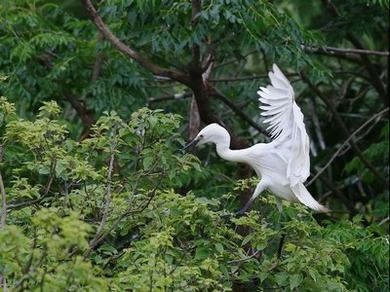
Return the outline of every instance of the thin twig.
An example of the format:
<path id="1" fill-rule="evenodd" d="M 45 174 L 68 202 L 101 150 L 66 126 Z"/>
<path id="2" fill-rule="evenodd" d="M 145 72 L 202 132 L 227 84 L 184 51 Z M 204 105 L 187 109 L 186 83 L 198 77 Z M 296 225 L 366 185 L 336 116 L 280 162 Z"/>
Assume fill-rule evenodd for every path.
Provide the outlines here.
<path id="1" fill-rule="evenodd" d="M 230 108 L 232 109 L 234 113 L 250 125 L 261 133 L 268 137 L 270 137 L 269 133 L 255 122 L 249 117 L 239 108 L 225 96 L 225 95 L 215 88 L 213 88 L 212 96 L 213 95 L 224 103 Z"/>
<path id="2" fill-rule="evenodd" d="M 363 133 L 354 140 L 355 142 L 356 143 L 360 141 L 365 138 L 380 121 L 380 119 L 378 119 L 371 124 L 373 125 L 370 125 L 364 133 Z M 342 156 L 343 155 L 351 149 L 350 145 L 348 144 L 349 145 L 345 145 L 343 150 L 340 152 L 338 156 Z"/>
<path id="3" fill-rule="evenodd" d="M 147 208 L 153 199 L 155 197 L 158 186 L 160 185 L 161 179 L 160 179 L 156 186 L 155 186 L 153 190 L 150 191 L 151 194 L 145 204 L 135 209 L 131 209 L 130 206 L 127 211 L 125 211 L 122 215 L 118 216 L 110 227 L 104 232 L 100 234 L 99 235 L 95 240 L 93 245 L 90 244 L 90 248 L 87 251 L 85 256 L 88 256 L 89 252 L 94 248 L 110 234 L 113 229 L 117 227 L 121 220 L 128 216 L 132 214 L 141 213 Z M 163 177 L 162 175 L 161 178 Z"/>
<path id="4" fill-rule="evenodd" d="M 103 63 L 104 59 L 104 54 L 101 52 L 96 53 L 95 62 L 93 66 L 92 78 L 91 78 L 94 83 L 99 77 Z M 103 42 L 104 41 L 104 37 L 102 33 L 100 31 L 98 38 L 98 44 Z"/>
<path id="5" fill-rule="evenodd" d="M 320 171 L 318 171 L 316 175 L 305 185 L 308 186 L 316 180 L 333 161 L 344 148 L 351 140 L 356 135 L 374 120 L 376 119 L 385 113 L 389 111 L 389 108 L 386 108 L 373 116 L 353 132 L 343 143 L 326 164 L 322 167 Z"/>
<path id="6" fill-rule="evenodd" d="M 0 275 L 0 279 L 2 279 L 3 292 L 7 292 L 8 290 L 7 291 L 7 286 L 6 277 L 4 277 Z"/>
<path id="7" fill-rule="evenodd" d="M 214 67 L 215 69 L 231 64 L 239 61 L 244 60 L 250 55 L 258 52 L 258 50 L 252 50 L 248 52 L 242 56 L 241 55 L 241 59 L 236 58 L 229 60 L 226 61 L 222 63 L 218 64 Z"/>
<path id="8" fill-rule="evenodd" d="M 34 266 L 32 267 L 33 260 L 34 256 L 34 251 L 36 247 L 37 243 L 37 235 L 36 228 L 34 228 L 34 236 L 32 245 L 30 249 L 31 251 L 30 256 L 25 266 L 22 271 L 23 277 L 20 279 L 15 283 L 13 288 L 16 289 L 20 286 L 22 286 L 25 280 L 26 280 L 31 277 L 31 272 L 35 271 L 35 267 Z M 42 261 L 42 257 L 41 259 L 40 263 Z"/>
<path id="9" fill-rule="evenodd" d="M 7 205 L 6 194 L 2 176 L 1 171 L 0 172 L 0 188 L 2 204 L 1 218 L 0 221 L 0 229 L 4 228 L 6 224 L 7 214 Z M 3 149 L 3 145 L 0 145 L 0 164 L 2 161 Z"/>
<path id="10" fill-rule="evenodd" d="M 0 188 L 2 203 L 2 207 L 0 223 L 0 230 L 4 228 L 6 226 L 7 212 L 7 207 L 6 194 L 2 176 L 1 171 L 0 172 Z M 6 277 L 1 274 L 0 275 L 0 284 L 2 284 L 3 292 L 7 292 L 7 286 Z M 2 162 L 3 154 L 3 145 L 0 145 L 0 163 Z"/>
<path id="11" fill-rule="evenodd" d="M 301 72 L 302 80 L 304 80 L 306 83 L 313 91 L 328 107 L 332 113 L 336 122 L 344 134 L 347 138 L 351 135 L 348 129 L 343 121 L 340 117 L 335 107 L 331 101 L 324 95 L 321 92 L 310 80 L 305 73 Z M 360 149 L 353 140 L 354 139 L 349 139 L 348 142 L 355 153 L 360 159 L 365 166 L 383 183 L 387 186 L 389 185 L 388 180 L 383 177 L 383 176 L 372 164 L 364 155 Z"/>
<path id="12" fill-rule="evenodd" d="M 233 260 L 228 261 L 228 264 L 237 263 L 238 263 L 242 262 L 247 261 L 255 257 L 260 251 L 261 250 L 258 250 L 256 251 L 251 255 L 247 257 L 239 259 Z"/>
<path id="13" fill-rule="evenodd" d="M 96 246 L 98 240 L 103 230 L 107 220 L 111 203 L 112 189 L 111 191 L 112 185 L 112 176 L 114 168 L 115 152 L 116 143 L 112 140 L 110 150 L 110 155 L 109 166 L 107 176 L 107 183 L 105 195 L 104 199 L 103 214 L 99 225 L 96 231 L 94 238 L 90 241 L 89 245 L 89 249 L 85 252 L 85 257 L 88 256 L 92 248 Z M 113 130 L 112 135 L 112 139 L 115 139 L 115 130 Z"/>
<path id="14" fill-rule="evenodd" d="M 365 66 L 370 77 L 371 83 L 377 91 L 381 98 L 383 99 L 385 106 L 389 105 L 388 93 L 384 85 L 381 80 L 380 76 L 377 69 L 368 57 L 368 55 L 362 54 L 359 57 L 361 61 Z M 355 47 L 357 49 L 361 50 L 365 50 L 363 44 L 350 30 L 346 35 L 347 40 L 351 42 Z M 341 15 L 337 8 L 331 0 L 322 0 L 326 7 L 329 12 L 335 17 L 340 17 Z"/>
<path id="15" fill-rule="evenodd" d="M 308 45 L 302 45 L 302 48 L 307 51 L 316 52 L 320 51 L 326 53 L 331 54 L 335 52 L 338 53 L 347 54 L 368 55 L 384 56 L 385 57 L 390 55 L 389 51 L 384 51 L 368 50 L 364 49 L 346 48 L 340 48 L 328 46 L 317 47 Z"/>
<path id="16" fill-rule="evenodd" d="M 389 221 L 389 220 L 390 219 L 388 215 L 387 217 L 380 221 L 380 223 L 378 225 L 380 226 Z"/>
<path id="17" fill-rule="evenodd" d="M 7 209 L 10 210 L 18 209 L 29 206 L 39 203 L 45 199 L 49 193 L 55 176 L 56 160 L 55 156 L 54 158 L 53 156 L 51 163 L 50 169 L 49 178 L 44 189 L 44 192 L 40 198 L 25 201 L 17 202 L 12 202 L 8 204 Z"/>
<path id="18" fill-rule="evenodd" d="M 218 82 L 234 82 L 239 81 L 254 80 L 268 78 L 268 74 L 261 74 L 257 75 L 247 76 L 234 77 L 230 78 L 226 78 L 210 79 L 209 82 L 217 83 Z M 286 76 L 299 76 L 299 74 L 295 73 L 287 73 Z"/>
<path id="19" fill-rule="evenodd" d="M 159 96 L 153 96 L 148 98 L 147 101 L 150 102 L 159 102 L 169 100 L 181 100 L 192 96 L 192 93 L 176 93 L 178 94 L 174 94 Z"/>

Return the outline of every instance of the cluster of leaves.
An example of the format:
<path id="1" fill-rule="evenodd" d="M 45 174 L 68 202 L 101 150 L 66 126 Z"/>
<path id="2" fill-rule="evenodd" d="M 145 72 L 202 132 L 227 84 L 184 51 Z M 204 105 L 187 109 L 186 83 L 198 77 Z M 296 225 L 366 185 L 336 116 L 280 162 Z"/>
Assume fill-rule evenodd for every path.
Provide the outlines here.
<path id="1" fill-rule="evenodd" d="M 13 105 L 1 97 L 1 143 L 4 148 L 2 167 L 8 210 L 6 225 L 0 229 L 0 273 L 7 281 L 8 286 L 17 290 L 69 291 L 78 290 L 192 291 L 219 290 L 230 291 L 233 282 L 240 281 L 255 289 L 279 288 L 288 291 L 311 291 L 315 290 L 338 291 L 358 290 L 363 291 L 388 289 L 388 240 L 379 227 L 364 228 L 359 220 L 334 222 L 322 221 L 320 225 L 304 207 L 286 204 L 282 216 L 277 210 L 275 201 L 267 196 L 260 198 L 257 207 L 245 217 L 238 218 L 222 216 L 235 210 L 236 195 L 227 193 L 203 196 L 196 193 L 183 191 L 188 183 L 188 175 L 204 181 L 199 171 L 199 161 L 192 155 L 179 153 L 183 142 L 178 132 L 181 122 L 179 116 L 143 108 L 133 114 L 127 123 L 113 112 L 103 115 L 94 126 L 91 137 L 79 143 L 70 138 L 66 127 L 59 117 L 60 109 L 55 102 L 44 103 L 35 120 L 25 120 L 17 116 Z M 236 181 L 236 191 L 252 185 L 256 180 Z M 281 235 L 286 235 L 283 251 L 278 259 L 278 246 Z M 250 228 L 251 232 L 241 235 L 236 231 L 241 228 Z"/>
<path id="2" fill-rule="evenodd" d="M 129 114 L 133 109 L 141 107 L 144 103 L 144 99 L 131 97 L 145 96 L 142 79 L 143 73 L 135 74 L 134 70 L 135 65 L 123 56 L 117 53 L 106 45 L 99 42 L 99 38 L 93 26 L 85 16 L 81 19 L 76 17 L 51 1 L 44 1 L 40 0 L 33 3 L 29 1 L 6 1 L 0 4 L 1 33 L 0 40 L 0 68 L 2 74 L 9 76 L 6 83 L 0 83 L 1 92 L 13 101 L 18 101 L 18 109 L 27 115 L 33 110 L 37 110 L 42 101 L 56 100 L 59 104 L 64 105 L 69 95 L 75 96 L 82 101 L 95 113 L 100 114 L 104 111 L 114 109 L 121 114 Z M 90 69 L 95 61 L 95 56 L 103 52 L 117 56 L 113 58 L 102 58 L 105 70 L 99 74 L 99 80 L 92 82 L 93 77 Z M 71 120 L 74 116 L 69 108 L 65 113 Z"/>

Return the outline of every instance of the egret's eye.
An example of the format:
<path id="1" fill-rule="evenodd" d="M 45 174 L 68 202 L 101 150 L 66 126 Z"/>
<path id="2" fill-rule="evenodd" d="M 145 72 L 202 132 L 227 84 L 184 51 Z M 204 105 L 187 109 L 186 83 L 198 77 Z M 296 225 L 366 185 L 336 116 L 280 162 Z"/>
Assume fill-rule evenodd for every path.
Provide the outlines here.
<path id="1" fill-rule="evenodd" d="M 199 139 L 203 139 L 203 135 L 199 135 Z"/>

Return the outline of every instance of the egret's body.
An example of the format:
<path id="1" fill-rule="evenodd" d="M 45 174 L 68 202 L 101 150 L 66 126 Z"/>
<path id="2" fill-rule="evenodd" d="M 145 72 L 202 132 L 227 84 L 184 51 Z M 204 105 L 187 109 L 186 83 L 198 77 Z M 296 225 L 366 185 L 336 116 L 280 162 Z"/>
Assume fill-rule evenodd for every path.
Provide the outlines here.
<path id="1" fill-rule="evenodd" d="M 325 212 L 329 210 L 317 202 L 306 189 L 303 183 L 310 174 L 309 141 L 303 121 L 303 115 L 295 102 L 293 90 L 288 80 L 275 64 L 272 72 L 269 73 L 272 85 L 261 89 L 258 93 L 260 97 L 260 101 L 267 105 L 259 107 L 265 111 L 261 114 L 268 118 L 264 121 L 270 124 L 269 128 L 273 137 L 273 141 L 269 143 L 260 143 L 246 149 L 230 150 L 230 136 L 226 129 L 217 124 L 211 124 L 202 129 L 194 140 L 193 144 L 215 143 L 217 154 L 225 160 L 249 164 L 261 179 L 248 203 L 240 212 L 245 212 L 250 206 L 254 199 L 266 189 L 270 190 L 279 198 L 292 202 L 300 202 L 312 209 L 321 212 Z"/>

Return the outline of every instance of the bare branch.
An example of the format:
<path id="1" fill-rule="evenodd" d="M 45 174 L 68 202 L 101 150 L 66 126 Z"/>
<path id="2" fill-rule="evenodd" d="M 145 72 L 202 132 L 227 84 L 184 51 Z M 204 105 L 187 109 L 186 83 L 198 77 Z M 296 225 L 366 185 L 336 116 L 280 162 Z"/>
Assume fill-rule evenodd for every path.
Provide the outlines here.
<path id="1" fill-rule="evenodd" d="M 129 206 L 127 210 L 122 214 L 116 218 L 111 226 L 104 232 L 103 232 L 96 238 L 93 247 L 91 244 L 89 249 L 85 255 L 85 257 L 88 256 L 89 252 L 93 249 L 108 236 L 111 232 L 111 231 L 115 229 L 120 222 L 122 220 L 128 216 L 133 214 L 140 213 L 141 213 L 148 207 L 155 196 L 157 192 L 157 190 L 161 182 L 161 178 L 164 176 L 162 175 L 161 174 L 160 179 L 154 188 L 149 192 L 150 194 L 145 204 L 141 205 L 137 208 L 133 209 Z"/>
<path id="2" fill-rule="evenodd" d="M 211 79 L 208 81 L 213 82 L 230 82 L 241 81 L 252 80 L 263 79 L 268 78 L 268 74 L 258 74 L 260 75 L 246 76 L 235 77 L 229 78 L 225 78 Z M 299 76 L 299 74 L 295 73 L 289 73 L 284 75 L 288 76 Z"/>
<path id="3" fill-rule="evenodd" d="M 96 55 L 94 66 L 93 65 L 92 80 L 93 82 L 97 80 L 99 77 L 101 70 L 102 65 L 104 60 L 104 55 L 102 52 L 98 52 Z M 102 33 L 100 31 L 98 38 L 98 43 L 102 43 L 104 39 L 104 37 Z"/>
<path id="4" fill-rule="evenodd" d="M 6 226 L 7 212 L 7 205 L 6 194 L 2 176 L 1 171 L 0 174 L 0 188 L 2 205 L 0 223 L 0 230 Z M 0 284 L 2 287 L 3 291 L 7 292 L 7 286 L 6 277 L 1 274 L 0 275 Z M 2 162 L 3 154 L 3 145 L 0 145 L 0 163 Z"/>
<path id="5" fill-rule="evenodd" d="M 373 116 L 354 131 L 343 143 L 326 164 L 322 167 L 320 171 L 318 171 L 314 177 L 305 185 L 308 186 L 314 182 L 324 171 L 333 161 L 344 148 L 347 144 L 350 144 L 350 142 L 353 138 L 355 136 L 368 125 L 374 120 L 376 119 L 385 113 L 389 111 L 389 108 L 386 108 Z"/>
<path id="6" fill-rule="evenodd" d="M 125 44 L 115 36 L 103 21 L 97 12 L 90 0 L 81 0 L 90 15 L 92 20 L 95 24 L 98 29 L 109 42 L 113 45 L 120 51 L 129 57 L 137 62 L 142 66 L 151 72 L 156 75 L 167 77 L 175 80 L 180 82 L 184 84 L 188 84 L 188 80 L 186 76 L 180 72 L 163 68 L 153 63 L 149 60 L 143 57 L 136 51 L 131 48 Z"/>
<path id="7" fill-rule="evenodd" d="M 80 138 L 80 140 L 84 140 L 84 138 L 88 137 L 91 127 L 95 122 L 95 119 L 92 113 L 87 108 L 84 103 L 79 98 L 79 97 L 69 93 L 65 93 L 64 96 L 70 103 L 76 112 L 78 116 L 81 120 L 84 128 L 83 132 Z"/>
<path id="8" fill-rule="evenodd" d="M 159 102 L 169 100 L 179 100 L 193 96 L 192 95 L 192 93 L 177 93 L 177 94 L 158 96 L 153 96 L 148 98 L 148 102 Z"/>
<path id="9" fill-rule="evenodd" d="M 3 180 L 1 172 L 0 173 L 0 190 L 1 194 L 2 208 L 0 222 L 0 229 L 4 228 L 6 224 L 7 214 L 7 201 L 5 189 Z M 2 162 L 3 150 L 3 145 L 0 145 L 0 163 Z M 5 284 L 5 277 L 3 280 Z M 4 285 L 4 289 L 6 289 L 5 287 Z"/>
<path id="10" fill-rule="evenodd" d="M 238 62 L 242 60 L 244 60 L 250 55 L 258 52 L 258 50 L 252 50 L 247 53 L 243 55 L 241 59 L 235 58 L 216 65 L 215 68 L 216 69 L 233 63 Z"/>
<path id="11" fill-rule="evenodd" d="M 244 262 L 249 260 L 255 257 L 259 254 L 260 250 L 256 250 L 258 251 L 255 251 L 252 255 L 242 258 L 234 260 L 232 260 L 228 261 L 228 264 L 237 263 Z"/>
<path id="12" fill-rule="evenodd" d="M 112 181 L 112 176 L 114 168 L 115 152 L 116 143 L 113 141 L 111 142 L 110 151 L 110 155 L 109 166 L 107 176 L 107 185 L 104 199 L 103 214 L 99 225 L 96 231 L 94 238 L 90 241 L 89 245 L 89 249 L 85 252 L 84 257 L 88 256 L 92 248 L 94 248 L 98 242 L 98 240 L 101 235 L 107 220 L 111 203 Z M 112 133 L 112 139 L 115 139 L 115 134 L 116 136 L 115 128 Z"/>
<path id="13" fill-rule="evenodd" d="M 221 92 L 215 88 L 213 88 L 212 91 L 212 95 L 219 99 L 235 112 L 237 115 L 251 126 L 257 130 L 261 133 L 268 137 L 270 137 L 269 133 L 255 122 L 242 111 Z"/>
<path id="14" fill-rule="evenodd" d="M 365 49 L 345 48 L 340 48 L 328 46 L 317 47 L 308 45 L 302 45 L 302 48 L 307 51 L 312 52 L 322 52 L 328 54 L 340 53 L 343 54 L 348 55 L 352 54 L 361 55 L 366 55 L 383 56 L 385 57 L 390 55 L 390 52 L 386 51 L 367 50 Z"/>
<path id="15" fill-rule="evenodd" d="M 385 105 L 388 106 L 389 102 L 386 90 L 380 78 L 380 76 L 375 67 L 370 60 L 366 54 L 359 55 L 362 62 L 365 66 L 369 74 L 372 85 L 374 86 L 380 96 L 383 100 Z M 346 37 L 357 49 L 361 50 L 365 50 L 362 43 L 352 32 L 348 32 Z M 335 17 L 339 17 L 340 13 L 337 8 L 332 2 L 331 0 L 323 0 L 323 2 L 330 13 Z"/>
<path id="16" fill-rule="evenodd" d="M 5 276 L 4 278 L 0 273 L 0 280 L 1 280 L 0 282 L 2 282 L 3 290 L 1 291 L 6 292 L 8 291 L 7 288 L 7 284 Z"/>
<path id="17" fill-rule="evenodd" d="M 350 137 L 350 132 L 339 115 L 335 107 L 331 101 L 327 97 L 323 95 L 320 91 L 309 79 L 303 71 L 301 74 L 302 78 L 319 98 L 321 98 L 331 111 L 334 117 L 336 122 L 346 137 Z M 361 160 L 366 167 L 382 182 L 388 187 L 389 183 L 375 167 L 367 159 L 359 148 L 351 138 L 348 142 L 355 153 Z"/>
<path id="18" fill-rule="evenodd" d="M 380 226 L 389 221 L 390 217 L 388 215 L 387 217 L 380 221 L 378 225 Z"/>
<path id="19" fill-rule="evenodd" d="M 356 210 L 352 201 L 346 198 L 342 192 L 337 188 L 333 182 L 325 176 L 320 176 L 319 178 L 324 185 L 326 185 L 331 191 L 333 193 L 341 200 L 351 214 L 356 214 Z M 333 209 L 330 213 L 334 213 Z"/>

